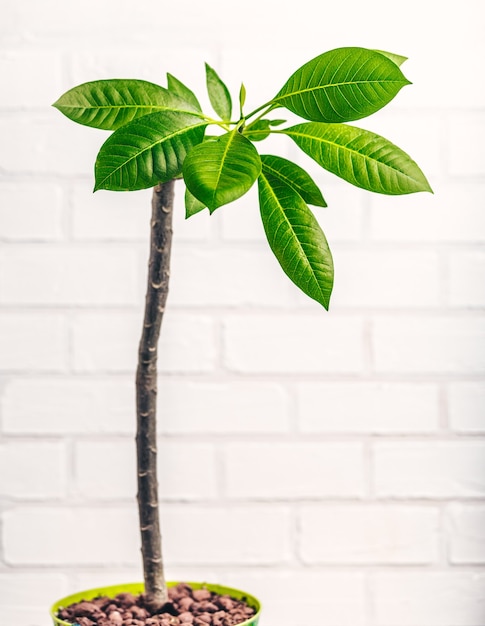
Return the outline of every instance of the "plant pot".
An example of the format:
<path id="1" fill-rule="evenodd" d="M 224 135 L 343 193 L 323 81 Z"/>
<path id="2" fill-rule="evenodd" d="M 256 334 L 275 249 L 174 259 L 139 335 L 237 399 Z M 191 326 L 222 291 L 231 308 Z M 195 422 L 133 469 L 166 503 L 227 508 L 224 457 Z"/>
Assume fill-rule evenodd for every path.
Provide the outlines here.
<path id="1" fill-rule="evenodd" d="M 130 593 L 134 595 L 138 595 L 144 592 L 144 583 L 128 583 L 126 584 L 90 589 L 67 596 L 59 600 L 51 607 L 50 612 L 52 618 L 55 626 L 73 626 L 70 622 L 64 621 L 56 616 L 59 609 L 84 600 L 90 600 L 100 596 L 114 597 L 119 593 Z M 257 626 L 261 610 L 261 604 L 255 597 L 243 591 L 237 589 L 214 584 L 195 582 L 187 582 L 194 589 L 198 589 L 205 588 L 220 595 L 228 595 L 238 600 L 244 600 L 251 607 L 255 609 L 256 613 L 250 619 L 240 623 L 236 626 Z M 168 588 L 178 584 L 177 582 L 167 582 Z"/>

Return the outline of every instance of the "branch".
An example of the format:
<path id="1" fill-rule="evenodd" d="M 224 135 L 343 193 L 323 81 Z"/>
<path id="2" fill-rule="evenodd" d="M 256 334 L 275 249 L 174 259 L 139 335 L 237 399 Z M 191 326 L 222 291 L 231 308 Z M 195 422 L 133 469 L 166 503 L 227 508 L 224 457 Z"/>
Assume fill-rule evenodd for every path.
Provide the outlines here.
<path id="1" fill-rule="evenodd" d="M 153 190 L 152 205 L 150 254 L 143 330 L 139 346 L 139 358 L 136 379 L 137 427 L 136 443 L 137 447 L 138 493 L 137 495 L 139 514 L 146 599 L 148 605 L 153 609 L 161 607 L 168 599 L 162 559 L 158 498 L 156 409 L 157 395 L 157 349 L 161 326 L 167 298 L 170 272 L 170 259 L 172 236 L 172 222 L 174 187 L 174 180 L 156 186 Z"/>

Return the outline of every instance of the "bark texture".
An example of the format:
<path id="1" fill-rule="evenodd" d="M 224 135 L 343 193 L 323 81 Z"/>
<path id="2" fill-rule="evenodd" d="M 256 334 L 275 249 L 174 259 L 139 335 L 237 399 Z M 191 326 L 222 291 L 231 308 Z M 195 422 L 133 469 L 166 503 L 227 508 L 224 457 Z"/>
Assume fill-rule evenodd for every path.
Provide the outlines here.
<path id="1" fill-rule="evenodd" d="M 150 253 L 143 329 L 139 347 L 136 381 L 137 425 L 136 445 L 137 449 L 138 491 L 137 495 L 140 525 L 143 565 L 147 603 L 153 608 L 158 608 L 167 602 L 168 598 L 163 566 L 159 517 L 157 468 L 157 439 L 156 416 L 157 390 L 157 349 L 163 315 L 165 310 L 169 284 L 174 184 L 173 180 L 156 186 L 153 190 L 152 207 Z"/>

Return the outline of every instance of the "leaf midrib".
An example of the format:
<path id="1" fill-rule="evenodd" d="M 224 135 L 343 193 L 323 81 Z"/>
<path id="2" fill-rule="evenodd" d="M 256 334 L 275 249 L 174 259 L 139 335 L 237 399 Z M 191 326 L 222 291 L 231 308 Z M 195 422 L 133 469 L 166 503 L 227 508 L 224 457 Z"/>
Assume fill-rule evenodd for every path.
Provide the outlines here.
<path id="1" fill-rule="evenodd" d="M 293 135 L 324 143 L 346 150 L 350 153 L 355 154 L 363 158 L 368 162 L 374 163 L 378 163 L 398 173 L 408 179 L 416 183 L 419 182 L 398 168 L 373 158 L 356 150 L 330 140 L 317 137 L 303 133 L 295 132 L 290 133 L 288 128 L 288 131 L 277 131 L 291 136 Z"/>
<path id="2" fill-rule="evenodd" d="M 400 80 L 360 80 L 358 81 L 349 81 L 336 83 L 332 83 L 323 85 L 319 85 L 302 89 L 278 96 L 273 100 L 273 102 L 297 95 L 322 89 L 323 90 L 331 88 L 352 85 L 366 84 L 367 85 L 380 84 L 384 83 L 389 84 L 397 83 L 398 84 L 406 84 L 406 81 Z"/>
<path id="3" fill-rule="evenodd" d="M 217 175 L 216 184 L 211 199 L 212 203 L 214 203 L 217 192 L 223 169 L 227 154 L 235 136 L 235 130 L 233 130 L 227 142 L 221 158 L 220 165 Z"/>
<path id="4" fill-rule="evenodd" d="M 322 289 L 319 282 L 312 265 L 309 260 L 295 232 L 293 227 L 286 214 L 283 207 L 265 175 L 261 172 L 260 176 L 263 180 L 265 184 L 269 189 L 271 194 L 276 202 L 280 208 L 285 220 L 291 229 L 294 234 L 294 239 L 295 239 L 300 250 L 305 259 L 307 259 L 307 265 L 310 269 L 312 275 L 320 293 L 325 300 L 325 294 Z"/>
<path id="5" fill-rule="evenodd" d="M 184 127 L 164 137 L 160 140 L 154 142 L 147 146 L 125 161 L 116 168 L 107 176 L 101 181 L 100 180 L 100 185 L 97 184 L 95 189 L 99 189 L 101 184 L 103 184 L 117 172 L 129 163 L 137 158 L 142 154 L 147 151 L 151 149 L 158 144 L 161 144 L 170 139 L 172 139 L 178 135 L 193 129 L 205 125 L 202 123 Z"/>

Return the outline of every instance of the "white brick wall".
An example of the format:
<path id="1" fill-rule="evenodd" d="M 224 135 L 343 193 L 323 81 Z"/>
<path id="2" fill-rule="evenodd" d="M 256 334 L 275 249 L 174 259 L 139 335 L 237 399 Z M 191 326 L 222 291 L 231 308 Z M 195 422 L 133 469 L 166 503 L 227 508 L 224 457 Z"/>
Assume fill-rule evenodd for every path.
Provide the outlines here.
<path id="1" fill-rule="evenodd" d="M 85 1 L 82 12 L 56 0 L 26 0 L 3 5 L 0 23 L 0 509 L 0 625 L 49 626 L 48 604 L 71 591 L 141 578 L 134 495 L 134 373 L 144 294 L 151 192 L 92 194 L 94 158 L 107 133 L 74 125 L 49 106 L 63 91 L 83 81 L 120 76 L 163 82 L 167 70 L 195 88 L 205 106 L 203 61 L 217 68 L 236 94 L 243 80 L 253 106 L 270 97 L 300 64 L 331 47 L 358 45 L 391 50 L 410 57 L 403 69 L 412 82 L 387 109 L 360 123 L 407 149 L 428 174 L 435 193 L 391 198 L 362 192 L 321 171 L 282 136 L 260 146 L 266 153 L 274 149 L 306 166 L 320 183 L 329 208 L 315 210 L 335 254 L 336 282 L 330 314 L 298 293 L 269 254 L 259 218 L 256 189 L 230 207 L 184 220 L 182 183 L 177 183 L 172 285 L 161 341 L 159 405 L 160 487 L 168 578 L 210 580 L 239 586 L 260 596 L 266 608 L 261 626 L 485 626 L 485 166 L 482 151 L 485 135 L 483 7 L 479 0 L 443 3 L 409 0 L 395 17 L 388 0 L 347 3 L 343 22 L 341 3 L 248 1 L 243 7 L 218 0 L 165 3 L 143 0 L 139 7 L 121 0 Z"/>

